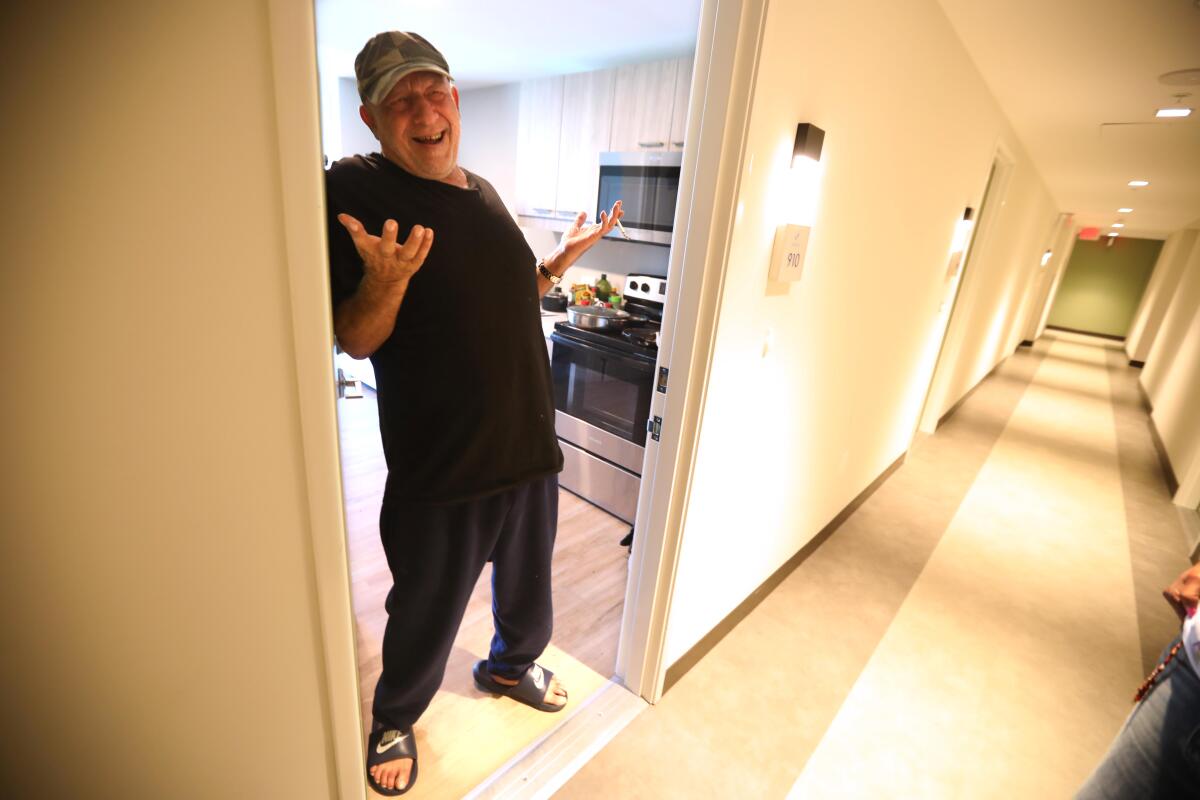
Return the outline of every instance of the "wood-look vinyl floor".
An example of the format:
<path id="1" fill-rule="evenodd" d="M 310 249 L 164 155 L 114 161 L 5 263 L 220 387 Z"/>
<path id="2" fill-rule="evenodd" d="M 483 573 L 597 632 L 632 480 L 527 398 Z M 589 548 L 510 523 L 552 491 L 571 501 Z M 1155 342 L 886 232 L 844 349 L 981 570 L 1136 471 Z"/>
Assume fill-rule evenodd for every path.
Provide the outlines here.
<path id="1" fill-rule="evenodd" d="M 416 799 L 462 797 L 505 762 L 568 715 L 613 674 L 627 574 L 627 550 L 618 544 L 629 525 L 565 491 L 561 491 L 558 532 L 553 571 L 555 626 L 553 641 L 540 661 L 562 678 L 570 693 L 569 708 L 558 714 L 544 714 L 506 699 L 490 697 L 475 690 L 470 671 L 475 660 L 485 657 L 492 633 L 489 565 L 476 585 L 450 657 L 441 690 L 416 727 L 420 769 L 417 785 L 406 796 Z M 339 423 L 353 604 L 355 614 L 364 734 L 371 721 L 371 697 L 381 669 L 380 648 L 386 620 L 384 601 L 392 581 L 379 540 L 378 514 L 386 473 L 379 437 L 377 404 L 372 393 L 365 398 L 338 400 Z"/>

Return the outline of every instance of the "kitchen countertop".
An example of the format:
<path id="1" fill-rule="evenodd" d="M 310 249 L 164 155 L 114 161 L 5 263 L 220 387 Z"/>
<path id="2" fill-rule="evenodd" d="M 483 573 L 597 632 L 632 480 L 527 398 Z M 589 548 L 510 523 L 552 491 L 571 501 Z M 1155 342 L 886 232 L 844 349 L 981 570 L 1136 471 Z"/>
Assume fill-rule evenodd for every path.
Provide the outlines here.
<path id="1" fill-rule="evenodd" d="M 541 314 L 541 322 L 545 337 L 548 338 L 553 331 L 555 322 L 566 321 L 568 315 L 564 312 L 550 312 L 542 309 Z"/>

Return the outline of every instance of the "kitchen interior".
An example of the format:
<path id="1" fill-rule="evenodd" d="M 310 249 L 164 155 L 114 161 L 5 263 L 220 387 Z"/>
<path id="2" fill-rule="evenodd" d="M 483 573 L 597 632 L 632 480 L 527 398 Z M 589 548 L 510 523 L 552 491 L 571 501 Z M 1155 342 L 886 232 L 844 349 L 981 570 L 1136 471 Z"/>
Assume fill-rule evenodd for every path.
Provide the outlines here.
<path id="1" fill-rule="evenodd" d="M 549 253 L 580 210 L 593 219 L 620 198 L 625 214 L 622 224 L 583 256 L 542 301 L 542 321 L 555 391 L 556 427 L 564 457 L 554 575 L 555 635 L 543 662 L 565 680 L 576 708 L 613 676 L 642 474 L 651 399 L 656 388 L 657 340 L 666 300 L 667 271 L 686 126 L 699 2 L 667 4 L 641 38 L 595 32 L 593 19 L 543 3 L 531 4 L 556 19 L 533 38 L 547 45 L 513 50 L 496 7 L 476 2 L 442 3 L 395 12 L 362 2 L 317 2 L 323 149 L 328 160 L 379 149 L 360 117 L 352 60 L 362 42 L 381 29 L 414 30 L 432 41 L 446 55 L 460 93 L 462 124 L 459 164 L 492 182 L 537 255 Z M 490 573 L 486 570 L 472 596 L 439 694 L 415 730 L 424 760 L 415 794 L 462 796 L 561 720 L 481 694 L 471 684 L 470 665 L 485 654 L 491 632 Z M 380 447 L 371 363 L 335 354 L 344 397 L 337 401 L 364 728 L 370 724 L 370 699 L 380 671 L 379 648 L 386 619 L 384 600 L 392 582 L 378 538 L 378 510 L 386 474 Z M 486 298 L 487 276 L 480 274 L 481 300 Z"/>

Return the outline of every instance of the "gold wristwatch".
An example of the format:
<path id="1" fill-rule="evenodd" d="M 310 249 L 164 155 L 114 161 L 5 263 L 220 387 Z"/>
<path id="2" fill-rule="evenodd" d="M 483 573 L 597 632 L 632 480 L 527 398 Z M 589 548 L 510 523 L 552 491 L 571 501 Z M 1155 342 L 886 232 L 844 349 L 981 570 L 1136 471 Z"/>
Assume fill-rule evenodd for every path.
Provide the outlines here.
<path id="1" fill-rule="evenodd" d="M 546 279 L 553 285 L 558 285 L 563 279 L 559 276 L 554 274 L 546 267 L 544 259 L 539 259 L 536 264 L 536 269 L 539 274 Z"/>

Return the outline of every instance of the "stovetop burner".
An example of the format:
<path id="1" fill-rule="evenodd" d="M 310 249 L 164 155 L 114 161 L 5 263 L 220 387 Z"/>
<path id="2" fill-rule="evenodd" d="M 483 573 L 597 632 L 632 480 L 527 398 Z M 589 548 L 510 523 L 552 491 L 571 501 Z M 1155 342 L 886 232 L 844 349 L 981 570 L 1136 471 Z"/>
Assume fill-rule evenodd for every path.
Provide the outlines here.
<path id="1" fill-rule="evenodd" d="M 657 344 L 637 338 L 624 336 L 621 331 L 602 331 L 581 328 L 565 321 L 561 321 L 554 324 L 555 334 L 577 342 L 592 345 L 652 359 L 656 358 Z M 647 331 L 652 330 L 657 331 L 657 326 L 641 324 L 637 330 Z"/>

